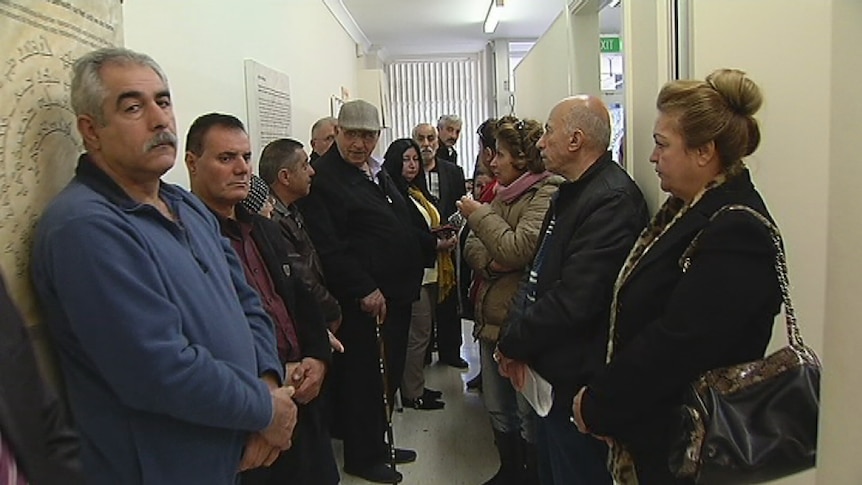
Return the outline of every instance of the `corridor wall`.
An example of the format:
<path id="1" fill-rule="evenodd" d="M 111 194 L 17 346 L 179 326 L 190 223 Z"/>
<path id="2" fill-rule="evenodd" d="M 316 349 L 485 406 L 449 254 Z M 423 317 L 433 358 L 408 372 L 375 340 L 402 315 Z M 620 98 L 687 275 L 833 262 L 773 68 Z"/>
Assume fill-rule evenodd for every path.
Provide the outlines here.
<path id="1" fill-rule="evenodd" d="M 125 46 L 151 55 L 166 71 L 174 99 L 178 133 L 182 140 L 190 124 L 199 115 L 214 111 L 234 114 L 247 123 L 243 60 L 249 58 L 290 76 L 293 136 L 304 143 L 309 151 L 310 126 L 319 118 L 330 115 L 330 96 L 341 94 L 343 86 L 349 92 L 356 92 L 357 80 L 356 45 L 321 0 L 308 0 L 237 2 L 149 0 L 124 2 Z M 175 167 L 164 178 L 188 187 L 188 179 L 182 157 L 183 145 Z M 258 154 L 252 154 L 256 162 Z"/>

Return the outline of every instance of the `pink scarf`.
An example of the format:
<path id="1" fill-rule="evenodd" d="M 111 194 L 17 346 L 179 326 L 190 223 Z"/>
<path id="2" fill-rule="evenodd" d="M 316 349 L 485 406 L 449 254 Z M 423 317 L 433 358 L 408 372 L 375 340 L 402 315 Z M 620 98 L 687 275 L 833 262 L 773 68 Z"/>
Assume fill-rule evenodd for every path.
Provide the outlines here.
<path id="1" fill-rule="evenodd" d="M 552 175 L 547 171 L 540 173 L 533 173 L 528 171 L 523 174 L 517 179 L 507 186 L 498 185 L 496 197 L 505 203 L 508 204 L 519 198 L 522 194 L 534 185 Z"/>

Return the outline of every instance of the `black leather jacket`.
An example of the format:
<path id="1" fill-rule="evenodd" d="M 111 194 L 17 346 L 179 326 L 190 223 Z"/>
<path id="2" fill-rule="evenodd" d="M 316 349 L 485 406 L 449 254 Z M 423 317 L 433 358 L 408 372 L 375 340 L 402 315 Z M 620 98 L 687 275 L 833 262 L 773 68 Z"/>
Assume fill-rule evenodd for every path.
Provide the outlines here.
<path id="1" fill-rule="evenodd" d="M 626 172 L 606 153 L 577 180 L 564 183 L 552 201 L 542 231 L 539 245 L 548 244 L 537 282 L 535 303 L 527 304 L 524 283 L 516 295 L 506 329 L 498 345 L 505 356 L 528 363 L 554 386 L 556 403 L 569 407 L 576 391 L 588 382 L 589 378 L 604 365 L 609 313 L 614 282 L 627 255 L 648 220 L 648 210 L 640 190 Z M 552 238 L 544 243 L 550 214 L 557 215 Z"/>

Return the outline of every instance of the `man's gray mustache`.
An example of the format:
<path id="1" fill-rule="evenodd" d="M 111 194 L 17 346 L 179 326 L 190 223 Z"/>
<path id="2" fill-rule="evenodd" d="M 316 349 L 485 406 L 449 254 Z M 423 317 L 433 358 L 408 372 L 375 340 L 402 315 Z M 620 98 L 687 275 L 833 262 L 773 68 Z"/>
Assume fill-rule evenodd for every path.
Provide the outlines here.
<path id="1" fill-rule="evenodd" d="M 147 142 L 144 148 L 145 153 L 146 152 L 158 146 L 168 144 L 176 148 L 177 144 L 177 137 L 172 132 L 164 131 L 159 133 Z"/>

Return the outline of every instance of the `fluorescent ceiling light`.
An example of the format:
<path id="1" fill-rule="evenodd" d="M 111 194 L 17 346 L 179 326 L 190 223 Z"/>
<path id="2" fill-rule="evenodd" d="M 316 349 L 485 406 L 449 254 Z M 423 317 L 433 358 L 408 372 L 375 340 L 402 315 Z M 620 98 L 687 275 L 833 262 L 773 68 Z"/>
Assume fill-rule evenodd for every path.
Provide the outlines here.
<path id="1" fill-rule="evenodd" d="M 500 10 L 504 5 L 504 0 L 491 0 L 490 6 L 485 18 L 484 25 L 484 31 L 487 35 L 493 33 L 496 29 L 500 19 Z"/>

